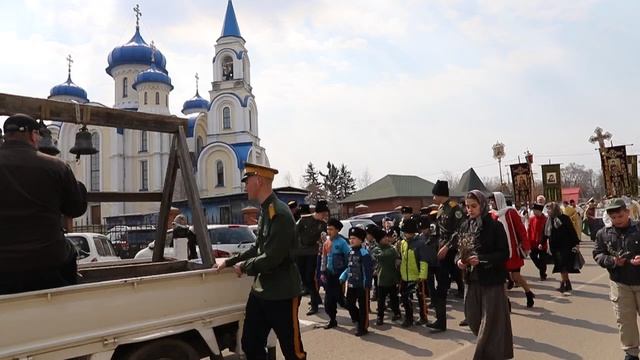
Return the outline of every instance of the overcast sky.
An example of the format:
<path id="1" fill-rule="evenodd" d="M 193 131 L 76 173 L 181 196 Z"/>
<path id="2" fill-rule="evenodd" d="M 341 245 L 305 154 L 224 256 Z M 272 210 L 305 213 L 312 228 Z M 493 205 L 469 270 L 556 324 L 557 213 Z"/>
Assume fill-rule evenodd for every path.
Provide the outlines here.
<path id="1" fill-rule="evenodd" d="M 482 178 L 498 175 L 498 166 L 492 158 L 491 145 L 499 140 L 506 145 L 506 162 L 512 162 L 527 149 L 533 151 L 537 163 L 576 162 L 598 169 L 599 157 L 587 140 L 597 125 L 614 134 L 614 144 L 634 144 L 627 153 L 638 153 L 640 128 L 640 32 L 637 27 L 640 1 L 552 0 L 384 0 L 322 0 L 284 1 L 234 0 L 234 7 L 251 60 L 252 84 L 258 108 L 261 143 L 267 150 L 272 166 L 279 168 L 284 178 L 289 172 L 296 185 L 308 161 L 322 168 L 327 161 L 346 164 L 358 178 L 368 169 L 373 181 L 387 174 L 412 174 L 434 181 L 446 170 L 459 174 L 472 165 Z M 132 8 L 138 2 L 142 10 L 141 32 L 147 43 L 153 40 L 167 58 L 167 68 L 176 89 L 170 94 L 171 112 L 179 115 L 183 102 L 195 94 L 194 73 L 199 71 L 201 95 L 211 89 L 213 47 L 221 31 L 227 0 L 170 1 L 88 1 L 28 0 L 0 2 L 0 92 L 46 98 L 51 87 L 66 80 L 66 54 L 75 58 L 72 73 L 73 81 L 87 90 L 90 99 L 112 107 L 114 99 L 113 81 L 105 72 L 109 51 L 131 39 L 136 27 Z"/>

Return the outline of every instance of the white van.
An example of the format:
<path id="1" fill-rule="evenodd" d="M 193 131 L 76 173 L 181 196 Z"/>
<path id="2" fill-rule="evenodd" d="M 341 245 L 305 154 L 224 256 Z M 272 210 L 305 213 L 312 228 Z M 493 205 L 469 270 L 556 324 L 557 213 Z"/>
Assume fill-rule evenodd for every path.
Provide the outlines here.
<path id="1" fill-rule="evenodd" d="M 75 247 L 78 254 L 78 264 L 113 261 L 122 260 L 117 255 L 111 243 L 105 235 L 94 233 L 68 233 L 64 235 Z"/>

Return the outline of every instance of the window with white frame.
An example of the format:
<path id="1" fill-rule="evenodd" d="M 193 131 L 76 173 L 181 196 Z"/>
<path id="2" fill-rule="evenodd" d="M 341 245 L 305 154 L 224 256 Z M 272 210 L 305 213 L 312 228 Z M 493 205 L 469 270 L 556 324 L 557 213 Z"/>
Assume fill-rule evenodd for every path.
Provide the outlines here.
<path id="1" fill-rule="evenodd" d="M 224 107 L 223 110 L 223 129 L 228 130 L 226 129 L 231 129 L 231 119 L 230 108 L 228 107 Z"/>
<path id="2" fill-rule="evenodd" d="M 123 98 L 129 97 L 128 96 L 128 78 L 126 77 L 124 77 L 122 86 Z"/>
<path id="3" fill-rule="evenodd" d="M 148 150 L 148 132 L 143 130 L 142 130 L 140 134 L 140 152 L 147 152 Z"/>
<path id="4" fill-rule="evenodd" d="M 99 156 L 100 152 L 90 155 L 90 191 L 100 191 L 100 161 Z M 92 143 L 95 148 L 99 150 L 100 148 L 100 138 L 98 132 L 93 132 L 91 135 L 92 139 Z"/>
<path id="5" fill-rule="evenodd" d="M 146 160 L 142 160 L 141 162 L 140 160 L 140 176 L 141 186 L 140 190 L 143 191 L 147 191 L 148 189 L 148 163 Z"/>
<path id="6" fill-rule="evenodd" d="M 216 187 L 224 187 L 224 166 L 223 161 L 219 160 L 216 162 L 216 166 L 217 180 Z"/>

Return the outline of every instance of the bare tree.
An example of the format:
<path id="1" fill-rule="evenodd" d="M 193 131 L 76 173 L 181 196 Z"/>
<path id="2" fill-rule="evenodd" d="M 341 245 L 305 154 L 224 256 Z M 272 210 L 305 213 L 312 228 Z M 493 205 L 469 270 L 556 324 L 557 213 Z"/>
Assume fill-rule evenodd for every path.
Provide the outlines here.
<path id="1" fill-rule="evenodd" d="M 285 186 L 293 186 L 294 182 L 293 177 L 290 171 L 288 171 L 285 175 L 282 181 Z"/>
<path id="2" fill-rule="evenodd" d="M 562 187 L 576 187 L 580 188 L 582 196 L 586 198 L 593 197 L 598 197 L 604 195 L 604 190 L 603 181 L 601 173 L 595 173 L 593 169 L 588 169 L 583 165 L 571 163 L 566 166 L 561 168 Z"/>
<path id="3" fill-rule="evenodd" d="M 361 176 L 358 180 L 358 189 L 362 189 L 370 185 L 371 181 L 371 175 L 368 168 L 365 168 L 365 169 Z"/>
<path id="4" fill-rule="evenodd" d="M 455 174 L 450 171 L 446 170 L 445 170 L 443 171 L 442 172 L 442 180 L 446 180 L 448 183 L 450 189 L 456 189 L 460 181 L 460 176 Z"/>

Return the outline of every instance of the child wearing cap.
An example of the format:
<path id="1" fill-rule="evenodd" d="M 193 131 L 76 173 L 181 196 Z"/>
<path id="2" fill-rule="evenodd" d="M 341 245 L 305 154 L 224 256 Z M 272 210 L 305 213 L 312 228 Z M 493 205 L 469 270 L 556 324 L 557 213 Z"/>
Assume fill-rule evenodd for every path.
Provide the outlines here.
<path id="1" fill-rule="evenodd" d="M 351 250 L 349 253 L 348 265 L 340 277 L 340 282 L 347 284 L 347 307 L 351 318 L 353 322 L 357 323 L 357 329 L 356 336 L 362 336 L 368 334 L 369 312 L 369 291 L 371 287 L 373 270 L 372 259 L 370 254 L 362 245 L 366 237 L 366 231 L 359 227 L 352 227 L 349 231 L 349 239 L 351 246 Z"/>
<path id="2" fill-rule="evenodd" d="M 409 327 L 413 325 L 413 305 L 411 301 L 415 292 L 417 294 L 420 313 L 420 324 L 427 324 L 427 309 L 426 298 L 427 292 L 426 287 L 426 283 L 428 272 L 428 266 L 425 253 L 426 247 L 424 240 L 416 235 L 419 231 L 417 222 L 415 218 L 408 218 L 403 221 L 401 230 L 404 237 L 400 244 L 401 263 L 400 270 L 402 280 L 400 288 L 403 307 L 405 311 L 405 317 L 402 327 Z"/>
<path id="3" fill-rule="evenodd" d="M 398 266 L 400 263 L 400 255 L 395 248 L 391 246 L 394 236 L 394 231 L 390 229 L 385 232 L 381 230 L 382 236 L 378 243 L 378 247 L 373 251 L 373 257 L 377 264 L 377 316 L 376 325 L 383 325 L 384 314 L 386 307 L 386 301 L 387 295 L 390 299 L 390 304 L 393 314 L 392 321 L 396 321 L 401 318 L 401 314 L 399 306 L 398 289 L 401 278 L 400 272 Z"/>
<path id="4" fill-rule="evenodd" d="M 330 319 L 328 323 L 323 328 L 330 329 L 337 326 L 337 304 L 344 302 L 343 294 L 340 282 L 340 276 L 347 267 L 349 254 L 351 250 L 346 239 L 339 234 L 343 226 L 341 222 L 334 218 L 330 218 L 327 224 L 328 241 L 323 242 L 321 264 L 321 281 L 324 285 L 325 291 L 324 307 L 326 312 Z"/>

